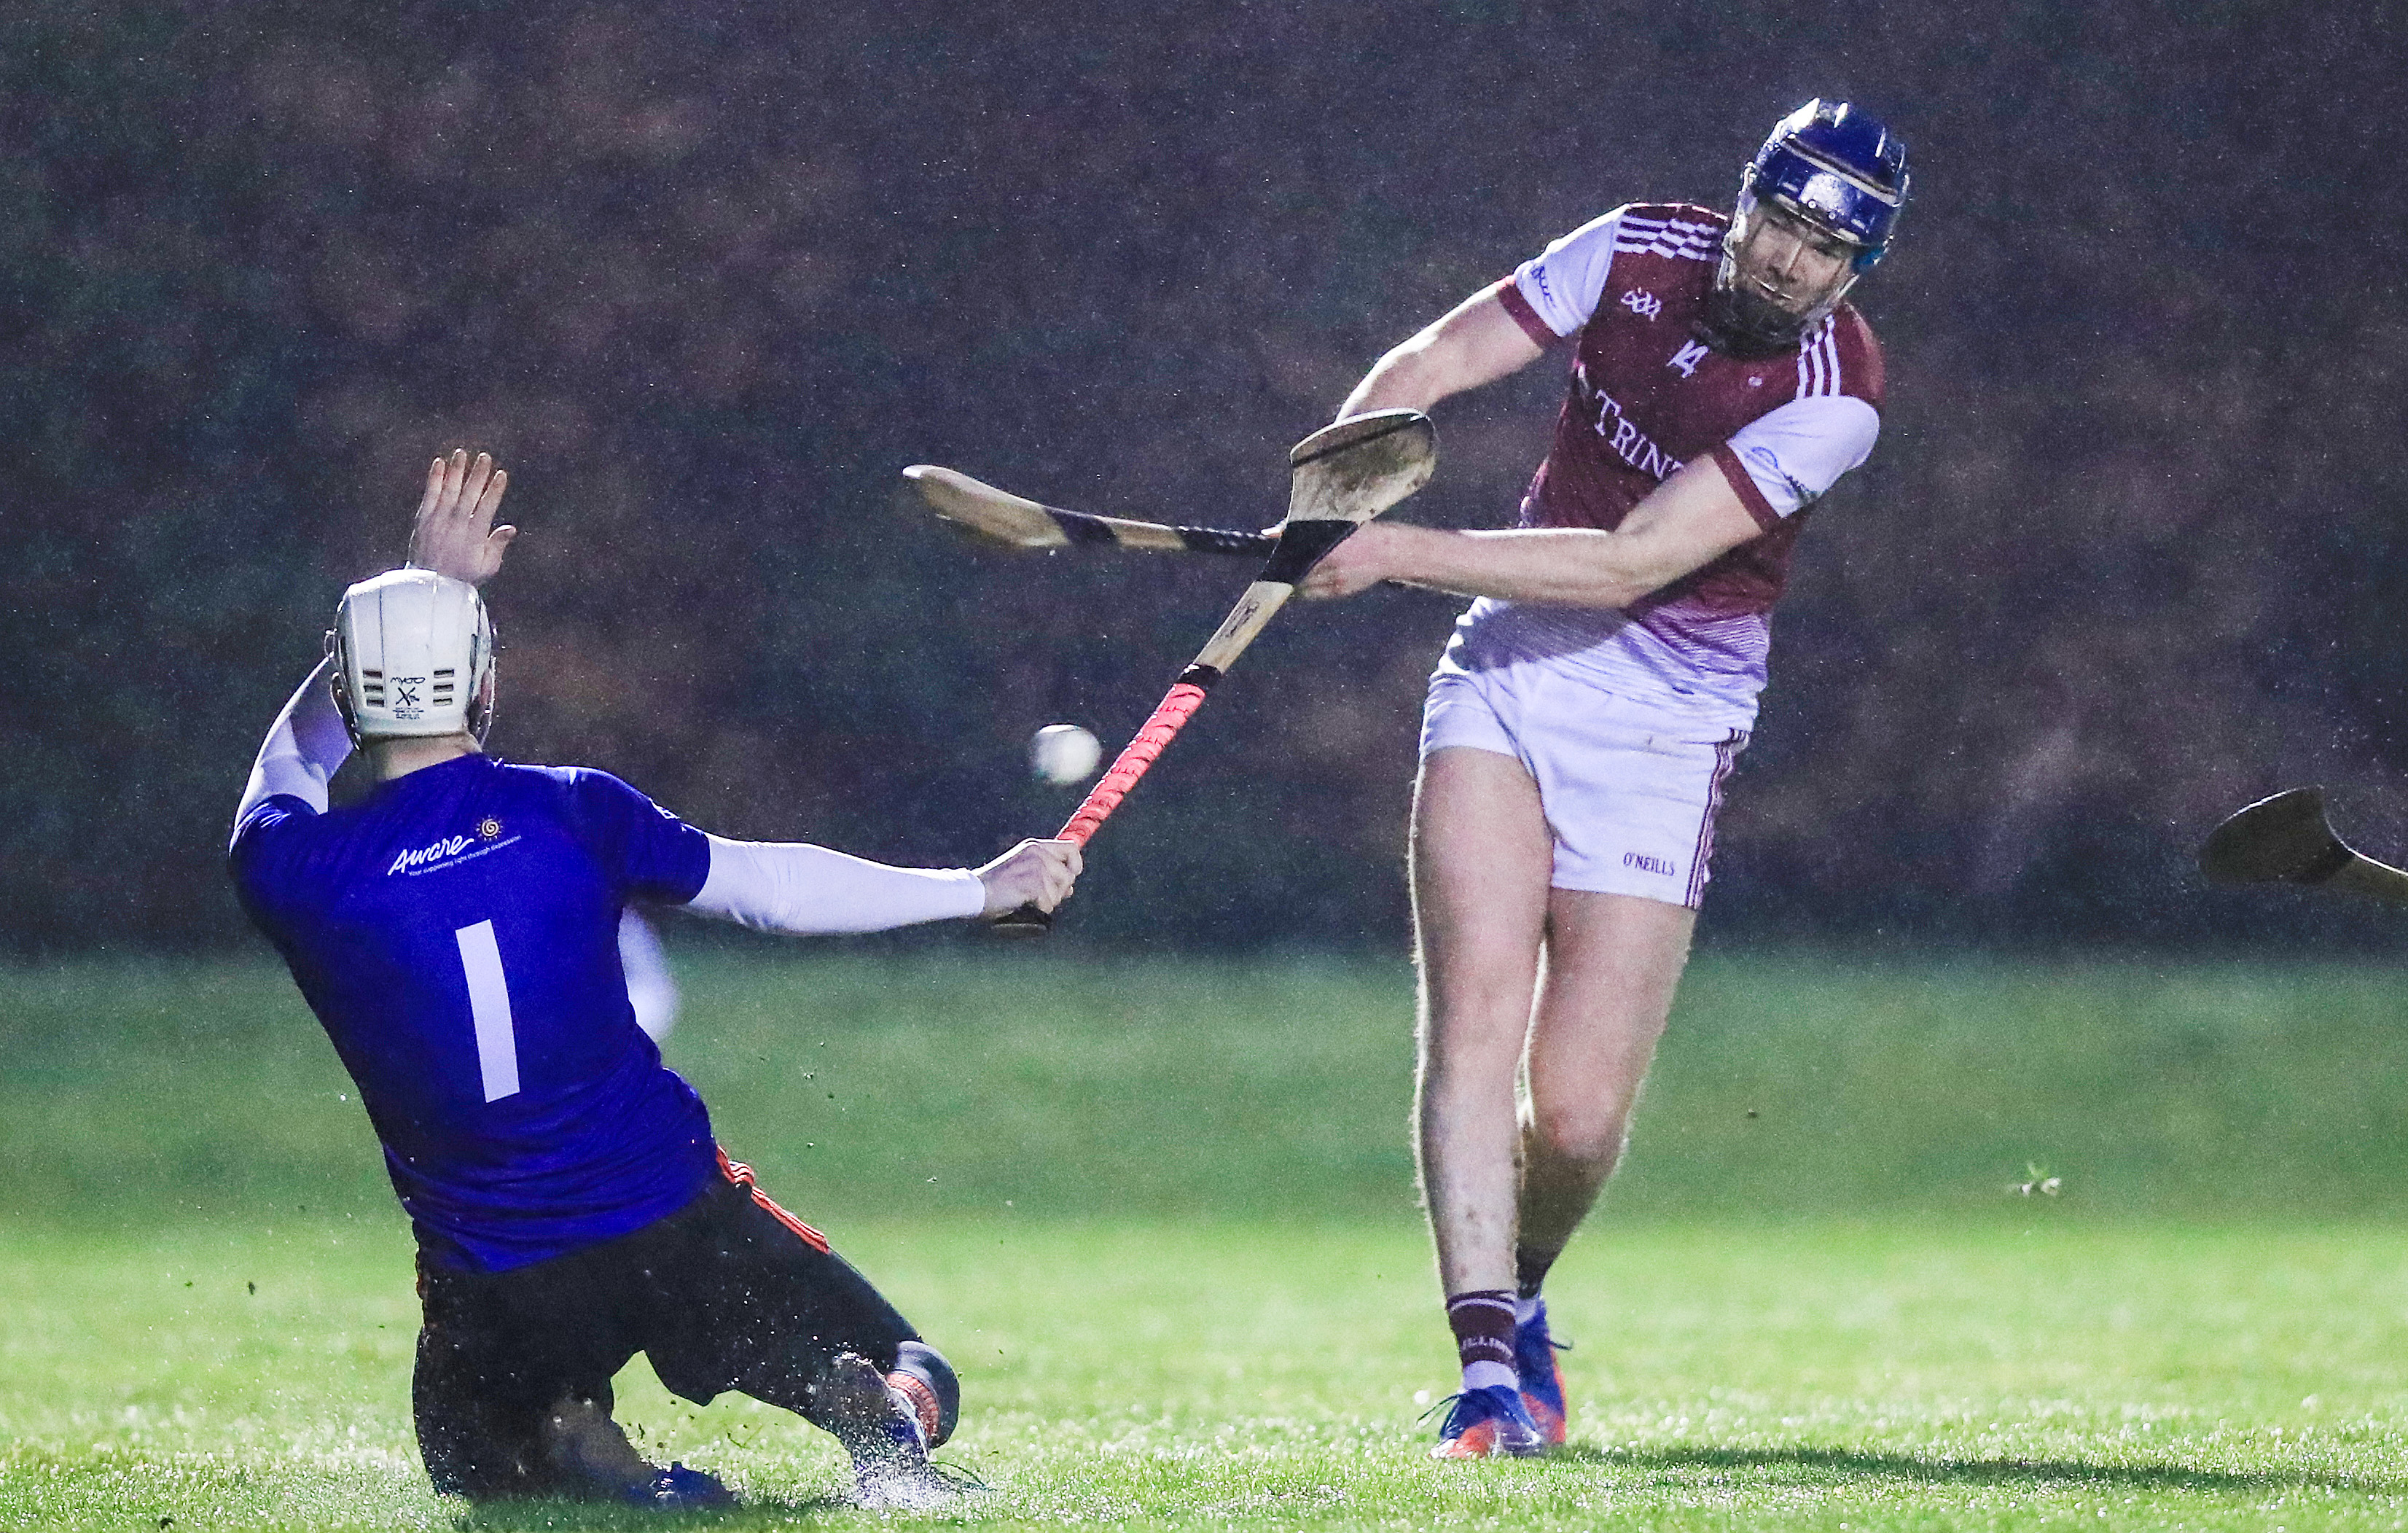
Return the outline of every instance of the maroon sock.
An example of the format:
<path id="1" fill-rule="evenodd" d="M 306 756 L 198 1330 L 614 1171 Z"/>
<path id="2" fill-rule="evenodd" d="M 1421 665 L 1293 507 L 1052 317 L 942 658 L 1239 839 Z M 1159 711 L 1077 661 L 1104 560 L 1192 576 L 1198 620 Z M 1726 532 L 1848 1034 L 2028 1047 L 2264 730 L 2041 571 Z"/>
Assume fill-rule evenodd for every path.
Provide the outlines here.
<path id="1" fill-rule="evenodd" d="M 1470 1291 L 1448 1297 L 1446 1303 L 1449 1325 L 1456 1340 L 1459 1361 L 1465 1368 L 1468 1385 L 1484 1382 L 1470 1371 L 1477 1365 L 1496 1365 L 1510 1371 L 1512 1368 L 1515 1318 L 1514 1294 L 1509 1289 Z"/>

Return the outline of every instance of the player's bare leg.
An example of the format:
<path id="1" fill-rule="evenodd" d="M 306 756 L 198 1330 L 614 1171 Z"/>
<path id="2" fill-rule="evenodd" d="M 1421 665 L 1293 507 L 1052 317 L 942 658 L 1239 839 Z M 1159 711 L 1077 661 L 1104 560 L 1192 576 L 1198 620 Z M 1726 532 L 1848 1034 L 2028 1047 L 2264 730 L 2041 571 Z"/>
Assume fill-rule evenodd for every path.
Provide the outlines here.
<path id="1" fill-rule="evenodd" d="M 1539 1452 L 1544 1440 L 1521 1403 L 1512 1359 L 1515 1323 L 1512 1254 L 1519 1178 L 1516 1086 L 1537 986 L 1554 848 L 1535 782 L 1515 758 L 1477 749 L 1449 748 L 1429 754 L 1417 785 L 1412 838 L 1412 874 L 1421 975 L 1416 1111 L 1419 1163 L 1451 1328 L 1455 1335 L 1465 1384 L 1441 1429 L 1439 1454 L 1459 1457 Z"/>
<path id="2" fill-rule="evenodd" d="M 1666 1023 L 1689 949 L 1696 912 L 1677 905 L 1628 895 L 1556 889 L 1550 892 L 1546 966 L 1527 1053 L 1527 1092 L 1522 1107 L 1518 1246 L 1523 1286 L 1531 1286 L 1530 1256 L 1549 1259 L 1563 1249 L 1615 1168 L 1626 1140 L 1628 1119 Z"/>
<path id="3" fill-rule="evenodd" d="M 1420 1169 L 1444 1290 L 1449 1294 L 1512 1286 L 1517 1180 L 1516 1079 L 1529 1029 L 1547 909 L 1553 848 L 1533 780 L 1516 759 L 1484 751 L 1457 748 L 1434 752 L 1424 766 L 1416 792 L 1412 856 L 1421 985 L 1416 1115 Z"/>
<path id="4" fill-rule="evenodd" d="M 1665 1024 L 1688 947 L 1695 913 L 1683 907 L 1633 896 L 1557 889 L 1551 893 L 1546 964 L 1526 1060 L 1522 1120 L 1522 1181 L 1514 1266 L 1516 1275 L 1514 1367 L 1526 1409 L 1549 1443 L 1567 1440 L 1569 1404 L 1541 1287 L 1547 1272 L 1612 1173 L 1624 1146 L 1629 1116 Z"/>
<path id="5" fill-rule="evenodd" d="M 1687 954 L 1695 913 L 1680 906 L 1629 896 L 1551 889 L 1553 844 L 1531 777 L 1513 758 L 1461 748 L 1433 752 L 1426 764 L 1415 804 L 1413 874 L 1422 964 L 1422 1016 L 1417 1123 L 1425 1194 L 1468 1388 L 1507 1375 L 1480 1366 L 1496 1358 L 1498 1334 L 1512 1347 L 1511 1374 L 1541 1435 L 1560 1442 L 1564 1434 L 1562 1390 L 1536 1297 L 1537 1285 L 1611 1175 Z"/>

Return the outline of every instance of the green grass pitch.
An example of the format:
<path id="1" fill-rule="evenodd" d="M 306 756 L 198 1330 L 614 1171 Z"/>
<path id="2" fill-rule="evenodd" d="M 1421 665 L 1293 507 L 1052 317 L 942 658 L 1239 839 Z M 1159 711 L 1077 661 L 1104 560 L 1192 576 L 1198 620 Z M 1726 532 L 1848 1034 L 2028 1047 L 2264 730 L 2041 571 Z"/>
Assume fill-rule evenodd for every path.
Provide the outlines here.
<path id="1" fill-rule="evenodd" d="M 1572 1450 L 1541 1463 L 1434 1465 L 1419 1416 L 1453 1374 L 1404 1155 L 1410 984 L 1402 966 L 1141 964 L 929 948 L 790 959 L 721 951 L 689 957 L 686 1020 L 667 1051 L 710 1098 L 722 1136 L 781 1199 L 824 1225 L 963 1368 L 968 1411 L 950 1458 L 995 1487 L 940 1518 L 996 1526 L 1223 1526 L 2389 1528 L 2408 1521 L 2408 1148 L 2396 1119 L 2408 1037 L 2388 972 L 2133 962 L 2080 966 L 1701 959 L 1643 1107 L 1630 1170 L 1552 1283 L 1575 1403 Z M 556 1505 L 469 1510 L 425 1492 L 408 1433 L 408 1248 L 349 1085 L 278 970 L 250 965 L 26 968 L 7 973 L 0 1080 L 0 1528 L 629 1527 L 658 1520 Z M 837 1454 L 791 1418 L 733 1397 L 699 1410 L 665 1394 L 639 1360 L 621 1378 L 622 1411 L 647 1448 L 727 1475 L 749 1509 L 684 1525 L 851 1526 Z M 2013 1195 L 2033 1164 L 2065 1182 L 2059 1198 Z"/>

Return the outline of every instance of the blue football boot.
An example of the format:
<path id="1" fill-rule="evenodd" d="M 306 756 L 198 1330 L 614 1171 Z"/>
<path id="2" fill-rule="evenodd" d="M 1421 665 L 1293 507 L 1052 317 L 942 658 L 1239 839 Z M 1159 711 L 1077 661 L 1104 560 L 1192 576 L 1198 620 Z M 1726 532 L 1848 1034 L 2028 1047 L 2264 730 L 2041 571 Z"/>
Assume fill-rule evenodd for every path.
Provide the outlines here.
<path id="1" fill-rule="evenodd" d="M 1514 1340 L 1514 1366 L 1519 1378 L 1521 1401 L 1548 1446 L 1557 1446 L 1567 1441 L 1568 1408 L 1556 1353 L 1570 1346 L 1554 1340 L 1549 1332 L 1544 1299 L 1540 1299 L 1531 1319 L 1516 1326 Z"/>
<path id="2" fill-rule="evenodd" d="M 1499 1384 L 1464 1391 L 1449 1399 L 1450 1407 L 1432 1456 L 1442 1459 L 1479 1458 L 1497 1456 L 1531 1456 L 1543 1453 L 1548 1443 L 1515 1391 Z"/>
<path id="3" fill-rule="evenodd" d="M 738 1502 L 718 1477 L 674 1463 L 659 1471 L 648 1483 L 629 1487 L 624 1494 L 625 1499 L 636 1506 L 661 1511 L 732 1510 Z"/>

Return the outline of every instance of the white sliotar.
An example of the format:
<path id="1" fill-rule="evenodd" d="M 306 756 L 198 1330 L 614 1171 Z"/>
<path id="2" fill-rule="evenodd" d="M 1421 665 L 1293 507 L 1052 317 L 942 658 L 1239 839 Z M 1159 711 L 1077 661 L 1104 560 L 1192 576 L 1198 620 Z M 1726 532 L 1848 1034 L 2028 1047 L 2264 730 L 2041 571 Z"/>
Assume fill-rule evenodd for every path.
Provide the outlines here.
<path id="1" fill-rule="evenodd" d="M 488 920 L 457 929 L 455 936 L 466 980 L 484 1097 L 488 1103 L 515 1095 L 521 1090 L 512 1016 L 508 988 L 492 921 Z"/>
<path id="2" fill-rule="evenodd" d="M 1030 760 L 1032 774 L 1039 781 L 1053 786 L 1068 786 L 1081 782 L 1093 774 L 1101 760 L 1101 745 L 1095 734 L 1077 724 L 1058 724 L 1040 728 L 1031 740 Z"/>

